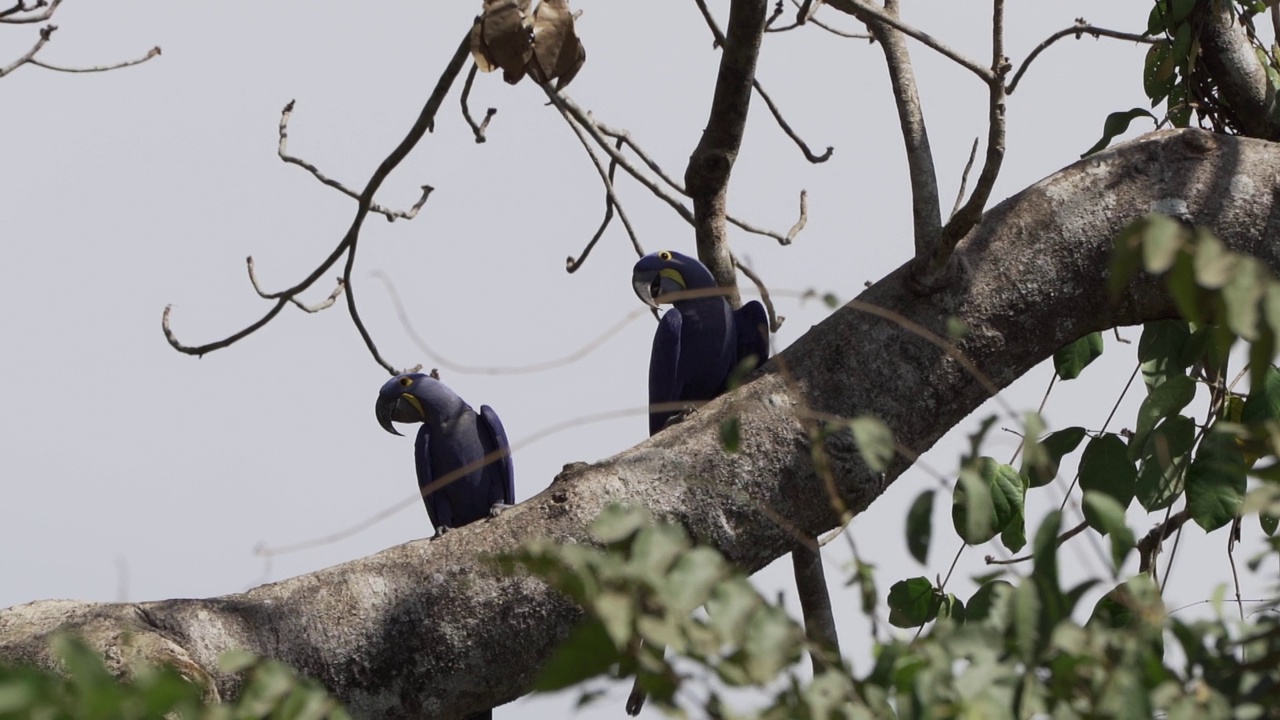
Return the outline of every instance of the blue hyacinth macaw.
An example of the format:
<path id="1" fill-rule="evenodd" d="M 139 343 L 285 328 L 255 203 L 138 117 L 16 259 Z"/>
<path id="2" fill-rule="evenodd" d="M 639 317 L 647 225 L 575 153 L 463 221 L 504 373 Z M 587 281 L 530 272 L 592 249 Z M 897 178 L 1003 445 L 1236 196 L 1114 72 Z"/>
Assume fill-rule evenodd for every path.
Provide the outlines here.
<path id="1" fill-rule="evenodd" d="M 711 273 L 699 260 L 677 252 L 664 250 L 646 255 L 637 262 L 633 271 L 633 288 L 642 301 L 655 308 L 664 303 L 671 303 L 673 307 L 662 315 L 652 345 L 649 374 L 649 404 L 709 401 L 725 391 L 732 371 L 748 357 L 755 356 L 757 366 L 768 358 L 768 321 L 765 309 L 758 301 L 751 301 L 734 311 L 724 295 L 716 293 L 717 285 Z M 650 412 L 650 435 L 655 434 L 682 413 L 675 410 Z"/>
<path id="2" fill-rule="evenodd" d="M 376 406 L 378 423 L 388 432 L 400 435 L 391 422 L 421 423 L 415 444 L 415 460 L 418 482 L 428 515 L 437 535 L 499 513 L 515 503 L 513 464 L 505 430 L 496 413 L 488 405 L 482 406 L 479 414 L 444 384 L 425 373 L 409 373 L 395 376 L 381 387 Z M 432 492 L 424 492 L 430 484 L 460 472 L 453 480 Z M 506 453 L 482 465 L 483 459 L 499 451 Z"/>

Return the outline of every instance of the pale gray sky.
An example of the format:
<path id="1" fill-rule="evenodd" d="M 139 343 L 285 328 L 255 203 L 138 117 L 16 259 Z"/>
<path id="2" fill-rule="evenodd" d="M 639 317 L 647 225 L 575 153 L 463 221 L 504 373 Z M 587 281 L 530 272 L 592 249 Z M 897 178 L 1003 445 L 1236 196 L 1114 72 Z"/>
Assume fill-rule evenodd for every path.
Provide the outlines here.
<path id="1" fill-rule="evenodd" d="M 349 223 L 355 204 L 275 156 L 280 109 L 296 98 L 289 149 L 357 188 L 408 128 L 480 3 L 380 3 L 280 0 L 235 13 L 222 3 L 68 1 L 56 14 L 57 33 L 39 57 L 63 65 L 95 65 L 136 57 L 158 43 L 164 55 L 144 65 L 107 74 L 65 75 L 27 66 L 0 80 L 0 197 L 6 280 L 0 287 L 0 424 L 6 438 L 0 452 L 0 607 L 42 598 L 133 600 L 225 594 L 357 558 L 432 532 L 418 503 L 348 539 L 264 562 L 255 545 L 279 546 L 333 533 L 415 495 L 411 440 L 387 435 L 375 423 L 372 403 L 386 374 L 370 359 L 342 307 L 310 317 L 290 308 L 255 336 L 199 360 L 171 351 L 159 329 L 162 308 L 174 302 L 173 328 L 183 342 L 201 344 L 237 330 L 267 309 L 246 280 L 243 257 L 254 255 L 261 280 L 272 289 L 295 283 L 332 250 Z M 628 283 L 634 253 L 616 221 L 578 274 L 565 274 L 564 258 L 578 255 L 604 210 L 602 189 L 576 138 L 531 82 L 509 88 L 495 75 L 477 78 L 472 107 L 498 107 L 486 144 L 475 145 L 457 110 L 457 85 L 430 135 L 383 187 L 380 203 L 407 208 L 425 182 L 437 189 L 416 221 L 367 221 L 354 278 L 363 314 L 386 357 L 398 365 L 431 364 L 398 324 L 374 270 L 391 276 L 419 331 L 435 350 L 464 365 L 522 364 L 563 356 L 639 307 Z M 766 278 L 788 320 L 773 342 L 781 349 L 829 313 L 822 303 L 794 299 L 807 288 L 849 298 L 911 256 L 910 212 L 905 164 L 880 48 L 811 29 L 767 36 L 758 76 L 811 146 L 837 148 L 830 163 L 811 167 L 756 101 L 731 191 L 733 213 L 783 231 L 794 222 L 799 189 L 809 189 L 810 222 L 791 248 L 735 231 L 734 248 Z M 704 122 L 719 55 L 692 2 L 625 4 L 578 0 L 588 61 L 568 92 L 608 124 L 626 128 L 672 173 L 679 176 Z M 1143 46 L 1087 39 L 1063 41 L 1041 56 L 1010 101 L 1008 150 L 997 201 L 1073 161 L 1098 138 L 1105 113 L 1145 104 L 1140 85 Z M 481 375 L 442 370 L 442 379 L 474 405 L 493 404 L 516 444 L 554 423 L 643 404 L 652 320 L 643 317 L 573 366 L 534 375 Z M 975 78 L 917 44 L 911 44 L 945 199 L 949 204 L 974 137 L 985 136 L 985 90 Z M 940 504 L 928 568 L 908 558 L 902 537 L 906 505 L 935 480 L 913 469 L 852 527 L 884 594 L 896 579 L 945 573 L 958 544 Z M 598 461 L 645 438 L 646 422 L 639 412 L 631 418 L 576 427 L 518 450 L 517 497 L 532 497 L 569 461 Z M 1098 25 L 1133 31 L 1144 29 L 1150 0 L 1050 2 L 1009 2 L 1007 52 L 1016 64 L 1043 38 L 1081 16 Z M 1132 350 L 1108 340 L 1108 353 L 1083 378 L 1056 390 L 1046 411 L 1051 427 L 1099 427 L 1133 367 Z M 979 60 L 988 56 L 989 3 L 906 0 L 905 18 Z M 1171 607 L 1210 597 L 1212 584 L 1229 581 L 1224 532 L 1207 539 L 1189 525 L 1168 597 Z M 619 189 L 646 248 L 691 251 L 692 233 L 669 208 L 624 179 Z M 824 553 L 846 652 L 866 668 L 869 630 L 842 578 L 848 553 L 841 539 Z M 568 694 L 507 705 L 497 716 L 565 717 L 574 697 Z M 1034 409 L 1052 372 L 1042 365 L 1007 391 L 1014 408 Z M 926 458 L 947 473 L 985 409 L 961 425 Z M 37 26 L 0 27 L 0 66 L 35 41 Z M 760 587 L 795 598 L 786 559 L 756 575 Z M 987 547 L 966 552 L 952 588 L 967 598 Z M 1102 569 L 1092 546 L 1077 539 L 1065 552 L 1077 576 Z M 626 690 L 620 686 L 578 717 L 618 717 Z M 1004 460 L 1017 445 L 1014 435 L 994 433 L 987 452 Z M 1033 493 L 1032 526 L 1059 491 Z M 826 9 L 820 16 L 848 30 L 859 26 Z M 309 296 L 318 300 L 333 288 L 327 278 Z M 1139 533 L 1157 522 L 1131 514 Z M 1131 418 L 1141 389 L 1124 405 Z M 728 3 L 713 3 L 723 23 Z"/>

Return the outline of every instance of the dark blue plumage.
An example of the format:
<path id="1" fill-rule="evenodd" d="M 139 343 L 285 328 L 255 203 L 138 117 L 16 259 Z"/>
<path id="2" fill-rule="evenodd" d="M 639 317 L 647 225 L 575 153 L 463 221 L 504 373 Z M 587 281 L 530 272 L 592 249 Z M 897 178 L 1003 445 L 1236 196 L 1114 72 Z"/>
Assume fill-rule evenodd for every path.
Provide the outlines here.
<path id="1" fill-rule="evenodd" d="M 641 257 L 633 269 L 633 287 L 640 299 L 655 308 L 666 302 L 674 306 L 662 315 L 652 345 L 649 376 L 649 404 L 704 402 L 726 391 L 731 372 L 746 358 L 754 355 L 758 365 L 768 358 L 768 323 L 764 306 L 753 300 L 735 311 L 718 288 L 709 270 L 697 259 L 672 251 L 661 251 Z M 650 412 L 650 435 L 655 434 L 682 411 L 669 409 Z"/>
<path id="2" fill-rule="evenodd" d="M 389 432 L 400 435 L 391 422 L 421 423 L 415 444 L 415 462 L 419 485 L 429 517 L 438 534 L 494 515 L 515 502 L 513 464 L 505 431 L 496 413 L 488 406 L 482 406 L 479 414 L 443 383 L 423 373 L 400 374 L 386 382 L 380 390 L 376 406 L 376 416 L 381 426 Z M 426 493 L 426 488 L 434 482 L 445 480 L 453 473 L 454 478 L 435 490 Z"/>

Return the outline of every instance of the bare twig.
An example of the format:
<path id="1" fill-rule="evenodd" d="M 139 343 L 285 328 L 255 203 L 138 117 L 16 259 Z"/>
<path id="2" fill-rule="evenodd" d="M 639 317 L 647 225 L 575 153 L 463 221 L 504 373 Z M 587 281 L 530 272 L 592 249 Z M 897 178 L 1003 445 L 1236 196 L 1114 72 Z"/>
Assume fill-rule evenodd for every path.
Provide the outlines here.
<path id="1" fill-rule="evenodd" d="M 882 46 L 890 76 L 896 106 L 906 151 L 912 193 L 913 229 L 916 256 L 925 256 L 935 247 L 942 225 L 936 170 L 909 53 L 901 34 L 886 22 L 875 20 L 868 22 L 873 34 Z M 896 18 L 898 14 L 898 0 L 886 0 L 884 11 L 886 15 Z"/>
<path id="2" fill-rule="evenodd" d="M 833 146 L 828 146 L 822 155 L 815 155 L 805 141 L 799 137 L 782 115 L 780 110 L 763 88 L 758 79 L 753 79 L 753 87 L 765 103 L 781 129 L 797 145 L 808 162 L 815 164 L 826 162 L 832 155 L 834 150 Z"/>
<path id="3" fill-rule="evenodd" d="M 609 168 L 605 168 L 592 148 L 588 135 L 589 131 L 574 119 L 560 103 L 555 105 L 580 141 L 596 168 L 606 191 L 606 218 L 578 261 L 568 258 L 566 262 L 566 270 L 571 273 L 578 269 L 608 224 L 613 209 L 615 208 L 638 255 L 643 256 L 644 252 L 633 227 L 616 193 L 613 183 L 613 178 L 618 164 L 617 160 L 611 160 Z M 549 84 L 543 84 L 544 89 L 554 102 L 555 94 Z"/>
<path id="4" fill-rule="evenodd" d="M 0 67 L 0 77 L 3 77 L 11 73 L 18 68 L 33 61 L 34 56 L 50 41 L 53 33 L 58 29 L 56 25 L 49 25 L 39 30 L 39 38 L 29 51 L 9 65 L 4 67 Z"/>
<path id="5" fill-rule="evenodd" d="M 827 161 L 832 155 L 834 148 L 830 145 L 822 155 L 815 155 L 805 141 L 797 135 L 783 116 L 780 110 L 763 88 L 753 70 L 751 80 L 753 88 L 765 103 L 781 129 L 797 146 L 808 161 L 815 164 Z M 725 36 L 708 9 L 703 0 L 698 0 L 697 4 L 703 15 L 704 19 L 714 38 L 716 45 L 723 48 L 725 44 Z M 770 21 L 781 14 L 781 4 L 780 0 Z"/>
<path id="6" fill-rule="evenodd" d="M 466 78 L 460 98 L 461 111 L 465 120 L 473 132 L 477 144 L 486 142 L 485 132 L 492 118 L 498 110 L 491 106 L 487 110 L 484 118 L 478 125 L 469 112 L 468 102 L 473 83 L 478 71 L 478 66 L 473 64 Z"/>
<path id="7" fill-rule="evenodd" d="M 1096 38 L 1104 37 L 1131 41 L 1139 43 L 1152 44 L 1160 42 L 1159 38 L 1145 35 L 1121 32 L 1093 26 L 1083 18 L 1077 18 L 1073 26 L 1059 31 L 1050 36 L 1031 51 L 1013 76 L 1006 89 L 1007 94 L 1013 93 L 1027 69 L 1040 53 L 1059 40 L 1068 36 L 1074 36 L 1077 40 L 1086 34 Z"/>
<path id="8" fill-rule="evenodd" d="M 360 200 L 360 194 L 324 174 L 314 165 L 296 156 L 290 155 L 287 150 L 288 126 L 296 100 L 290 100 L 282 110 L 279 126 L 278 154 L 281 160 L 289 164 L 293 164 L 303 168 L 324 185 L 331 187 L 356 200 Z M 422 194 L 417 202 L 408 211 L 391 210 L 376 203 L 370 204 L 369 211 L 385 216 L 390 223 L 399 218 L 413 219 L 427 200 L 434 188 L 428 185 L 421 186 Z"/>
<path id="9" fill-rule="evenodd" d="M 361 227 L 373 204 L 372 199 L 387 177 L 407 156 L 430 128 L 446 94 L 461 71 L 464 62 L 469 57 L 470 33 L 469 28 L 442 74 L 414 124 L 394 150 L 383 160 L 370 178 L 359 197 L 356 214 L 342 239 L 326 259 L 304 279 L 288 289 L 273 293 L 267 293 L 255 287 L 261 297 L 277 301 L 263 317 L 239 331 L 223 339 L 197 346 L 188 346 L 179 342 L 170 327 L 171 305 L 166 307 L 162 316 L 162 329 L 169 344 L 179 352 L 199 356 L 231 345 L 267 324 L 296 296 L 310 287 L 346 253 L 347 259 L 343 274 L 348 310 L 367 348 L 377 363 L 394 375 L 398 370 L 382 358 L 360 318 L 356 308 L 350 278 Z"/>
<path id="10" fill-rule="evenodd" d="M 0 24 L 25 24 L 42 22 L 49 19 L 56 11 L 62 0 L 52 0 L 48 2 L 44 0 L 38 0 L 28 7 L 23 0 L 18 0 L 12 7 L 0 12 Z M 31 12 L 43 8 L 43 12 L 33 15 L 26 15 L 19 17 L 12 17 L 17 14 Z"/>
<path id="11" fill-rule="evenodd" d="M 979 138 L 975 138 L 971 150 L 968 160 L 963 171 L 956 199 L 949 217 L 954 217 L 959 210 L 963 202 L 968 178 L 973 166 L 979 144 Z"/>
<path id="12" fill-rule="evenodd" d="M 976 75 L 985 82 L 990 83 L 996 80 L 994 73 L 988 68 L 954 50 L 932 36 L 902 21 L 897 17 L 863 0 L 826 0 L 825 5 L 858 18 L 864 22 L 879 21 L 892 27 L 933 49 Z"/>
<path id="13" fill-rule="evenodd" d="M 777 315 L 768 291 L 762 280 L 750 267 L 740 261 L 737 257 L 733 255 L 733 261 L 736 268 L 755 284 L 767 311 L 771 333 L 776 333 L 785 320 L 784 316 Z"/>
<path id="14" fill-rule="evenodd" d="M 308 305 L 304 303 L 295 296 L 286 298 L 299 308 L 310 314 L 318 312 L 332 306 L 336 300 L 343 292 L 346 283 L 343 278 L 338 278 L 334 291 L 324 300 L 313 305 Z M 263 290 L 256 276 L 255 262 L 250 255 L 246 260 L 247 270 L 252 286 L 259 296 L 265 299 L 272 299 L 268 293 Z"/>
<path id="15" fill-rule="evenodd" d="M 161 48 L 157 46 L 151 49 L 142 57 L 109 65 L 82 67 L 69 67 L 53 65 L 36 59 L 29 60 L 30 64 L 52 71 L 71 73 L 90 73 L 110 71 L 141 64 L 161 54 Z"/>
<path id="16" fill-rule="evenodd" d="M 611 160 L 608 167 L 605 203 L 605 214 L 599 227 L 577 259 L 572 256 L 566 257 L 566 269 L 568 273 L 573 273 L 580 268 L 614 217 L 615 202 L 609 188 L 614 180 L 618 162 Z M 627 223 L 626 228 L 637 254 L 643 256 L 643 249 L 631 226 Z M 578 133 L 579 139 L 583 140 L 585 149 L 594 157 L 594 153 L 586 142 L 582 134 Z M 621 149 L 624 141 L 619 138 L 615 147 Z M 566 116 L 566 121 L 573 125 L 575 121 Z"/>
<path id="17" fill-rule="evenodd" d="M 998 559 L 990 555 L 985 556 L 984 562 L 989 565 L 1010 565 L 1031 560 L 1033 557 L 1032 553 L 1027 555 L 1006 559 Z M 1088 522 L 1082 522 L 1063 533 L 1056 539 L 1056 546 L 1060 546 L 1068 540 L 1084 531 L 1088 526 Z"/>

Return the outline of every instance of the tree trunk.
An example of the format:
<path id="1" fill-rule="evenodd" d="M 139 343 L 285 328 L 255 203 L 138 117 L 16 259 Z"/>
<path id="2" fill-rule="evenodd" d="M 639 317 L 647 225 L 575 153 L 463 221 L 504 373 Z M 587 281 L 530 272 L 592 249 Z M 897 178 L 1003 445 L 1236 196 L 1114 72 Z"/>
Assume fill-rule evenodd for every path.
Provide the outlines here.
<path id="1" fill-rule="evenodd" d="M 736 392 L 714 401 L 679 425 L 596 465 L 571 464 L 542 493 L 496 519 L 455 531 L 438 540 L 419 540 L 326 570 L 224 597 L 121 604 L 41 601 L 0 611 L 0 660 L 53 667 L 46 641 L 60 627 L 80 632 L 118 668 L 135 656 L 174 662 L 194 676 L 210 676 L 222 698 L 237 693 L 238 679 L 217 672 L 217 654 L 238 647 L 281 660 L 326 684 L 358 717 L 456 717 L 518 697 L 582 612 L 534 578 L 499 574 L 485 558 L 535 537 L 586 543 L 586 526 L 610 502 L 646 505 L 659 519 L 676 521 L 750 572 L 793 549 L 796 531 L 814 537 L 839 521 L 812 464 L 806 410 L 847 417 L 870 414 L 887 421 L 899 443 L 921 454 L 989 397 L 989 386 L 1003 388 L 1063 345 L 1089 332 L 1173 316 L 1174 307 L 1157 279 L 1137 278 L 1117 305 L 1107 302 L 1106 280 L 1113 239 L 1128 222 L 1154 209 L 1212 228 L 1232 249 L 1256 255 L 1274 269 L 1280 268 L 1280 209 L 1275 200 L 1280 174 L 1280 145 L 1186 130 L 1152 134 L 1076 163 L 990 210 L 957 252 L 964 272 L 952 286 L 926 298 L 911 293 L 901 267 L 802 337 Z M 909 464 L 899 457 L 884 477 L 868 471 L 847 434 L 829 438 L 825 448 L 839 493 L 854 512 L 865 509 Z M 985 381 L 919 331 L 945 337 L 948 317 L 962 319 L 970 333 L 955 344 Z M 719 422 L 736 414 L 741 419 L 742 451 L 728 456 L 720 449 Z"/>

